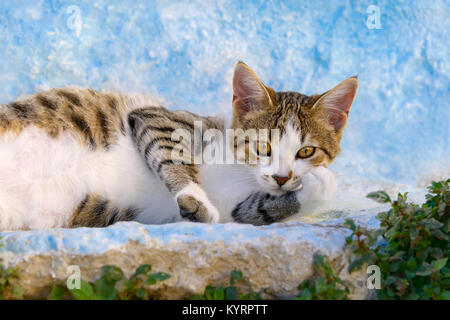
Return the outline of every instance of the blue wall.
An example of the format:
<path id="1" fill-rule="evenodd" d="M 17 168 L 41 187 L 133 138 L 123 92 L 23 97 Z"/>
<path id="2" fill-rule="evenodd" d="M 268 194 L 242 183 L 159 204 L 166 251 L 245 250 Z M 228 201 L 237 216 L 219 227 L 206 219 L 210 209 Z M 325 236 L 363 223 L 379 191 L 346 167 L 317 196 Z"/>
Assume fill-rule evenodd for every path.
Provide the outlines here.
<path id="1" fill-rule="evenodd" d="M 154 93 L 164 98 L 170 108 L 187 108 L 200 113 L 212 113 L 230 107 L 232 67 L 239 58 L 250 65 L 266 83 L 279 90 L 294 90 L 309 94 L 325 91 L 349 76 L 359 75 L 360 85 L 343 141 L 343 153 L 334 165 L 335 169 L 350 175 L 414 182 L 426 174 L 441 172 L 450 176 L 449 110 L 450 42 L 450 2 L 445 0 L 401 1 L 238 1 L 74 1 L 1 1 L 0 6 L 0 102 L 8 102 L 22 94 L 56 86 L 77 85 L 103 89 L 121 89 L 126 92 Z M 381 29 L 370 29 L 366 26 L 368 5 L 379 6 Z"/>

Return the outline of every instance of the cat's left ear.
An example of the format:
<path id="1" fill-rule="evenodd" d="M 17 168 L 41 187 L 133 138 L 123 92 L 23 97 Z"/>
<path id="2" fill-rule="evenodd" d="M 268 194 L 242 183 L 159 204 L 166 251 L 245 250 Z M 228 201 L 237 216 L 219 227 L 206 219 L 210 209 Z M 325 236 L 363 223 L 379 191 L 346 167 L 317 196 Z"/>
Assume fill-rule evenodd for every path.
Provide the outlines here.
<path id="1" fill-rule="evenodd" d="M 322 117 L 324 117 L 328 124 L 332 126 L 336 132 L 340 131 L 346 125 L 349 111 L 355 97 L 358 85 L 358 80 L 356 76 L 347 79 L 322 95 L 316 102 L 313 107 L 313 110 L 319 110 Z"/>

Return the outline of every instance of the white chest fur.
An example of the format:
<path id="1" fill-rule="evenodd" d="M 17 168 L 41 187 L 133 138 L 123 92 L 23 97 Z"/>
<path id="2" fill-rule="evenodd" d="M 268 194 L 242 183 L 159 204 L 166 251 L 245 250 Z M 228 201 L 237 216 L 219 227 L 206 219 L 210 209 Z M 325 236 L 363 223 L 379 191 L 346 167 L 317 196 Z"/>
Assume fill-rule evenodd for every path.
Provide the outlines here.
<path id="1" fill-rule="evenodd" d="M 247 166 L 235 164 L 235 165 L 218 164 L 216 165 L 200 165 L 200 182 L 203 188 L 206 192 L 210 200 L 220 213 L 220 222 L 227 222 L 232 221 L 231 213 L 238 203 L 244 200 L 252 193 L 258 191 L 257 183 L 251 168 L 247 167 Z"/>

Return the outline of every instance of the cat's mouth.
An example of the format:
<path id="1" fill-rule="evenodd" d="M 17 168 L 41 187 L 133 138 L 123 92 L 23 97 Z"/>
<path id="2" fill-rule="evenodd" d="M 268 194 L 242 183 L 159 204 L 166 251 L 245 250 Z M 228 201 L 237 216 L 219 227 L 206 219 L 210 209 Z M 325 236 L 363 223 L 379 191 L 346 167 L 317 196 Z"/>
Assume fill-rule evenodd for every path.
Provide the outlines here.
<path id="1" fill-rule="evenodd" d="M 301 182 L 300 184 L 293 188 L 287 188 L 284 186 L 274 187 L 270 188 L 269 193 L 270 193 L 277 196 L 282 195 L 289 192 L 295 192 L 301 190 L 303 186 Z"/>

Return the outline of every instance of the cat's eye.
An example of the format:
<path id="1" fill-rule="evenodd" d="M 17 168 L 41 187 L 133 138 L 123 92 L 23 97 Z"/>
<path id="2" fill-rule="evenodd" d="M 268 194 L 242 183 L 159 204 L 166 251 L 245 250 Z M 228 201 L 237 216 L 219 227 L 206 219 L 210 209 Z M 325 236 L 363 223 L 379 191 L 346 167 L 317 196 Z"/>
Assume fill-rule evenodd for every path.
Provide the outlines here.
<path id="1" fill-rule="evenodd" d="M 271 147 L 269 143 L 265 142 L 257 142 L 256 145 L 256 152 L 258 156 L 270 156 L 271 154 Z"/>
<path id="2" fill-rule="evenodd" d="M 316 148 L 315 147 L 311 147 L 307 146 L 309 147 L 305 147 L 299 150 L 297 154 L 297 158 L 299 158 L 303 159 L 311 157 L 315 152 Z"/>

